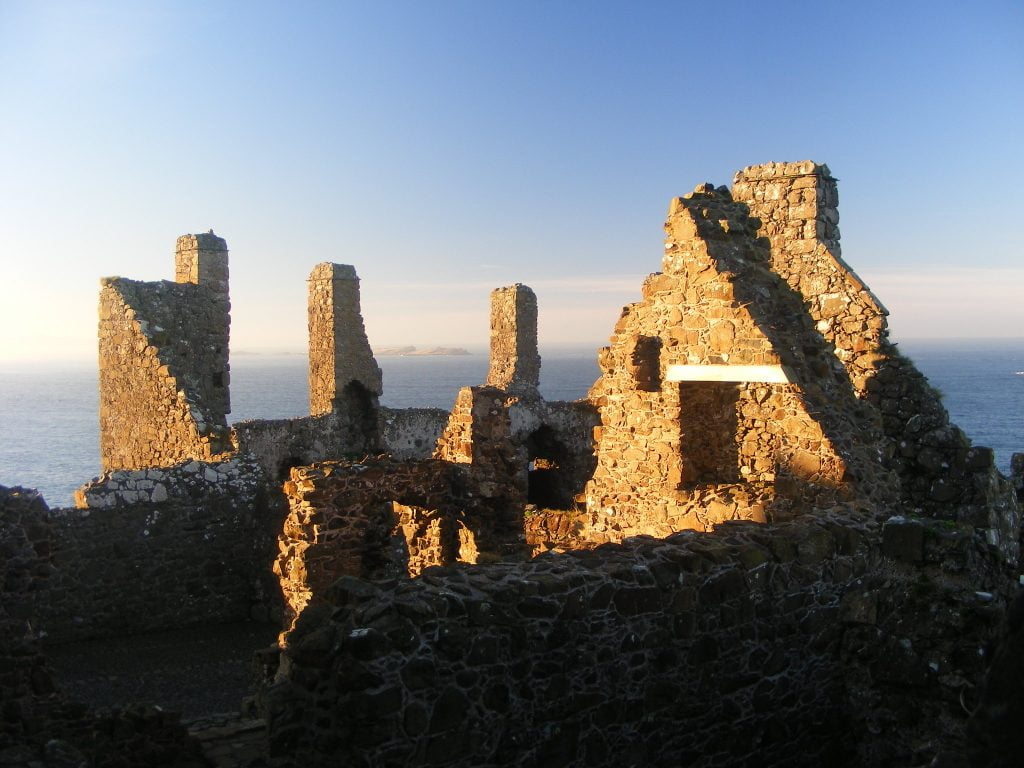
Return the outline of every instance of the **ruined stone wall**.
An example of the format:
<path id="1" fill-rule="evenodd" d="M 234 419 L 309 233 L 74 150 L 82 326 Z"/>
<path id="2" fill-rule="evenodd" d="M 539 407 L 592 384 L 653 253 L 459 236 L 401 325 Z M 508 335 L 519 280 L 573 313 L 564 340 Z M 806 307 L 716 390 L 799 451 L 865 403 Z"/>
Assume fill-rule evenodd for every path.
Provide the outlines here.
<path id="1" fill-rule="evenodd" d="M 238 459 L 217 463 L 192 462 L 172 468 L 114 472 L 78 491 L 79 509 L 48 509 L 40 499 L 31 518 L 20 522 L 41 556 L 36 571 L 45 576 L 32 587 L 31 604 L 20 609 L 47 642 L 133 633 L 206 622 L 236 621 L 256 617 L 267 619 L 280 613 L 277 586 L 270 571 L 275 532 L 284 513 L 265 494 L 264 478 L 253 463 Z"/>
<path id="2" fill-rule="evenodd" d="M 313 597 L 325 591 L 338 578 L 346 575 L 377 579 L 415 576 L 427 565 L 451 563 L 460 560 L 475 562 L 477 553 L 475 530 L 484 525 L 468 469 L 439 460 L 401 461 L 380 457 L 357 462 L 329 462 L 293 469 L 284 487 L 289 510 L 279 537 L 279 555 L 274 565 L 288 609 L 290 621 L 301 613 Z"/>
<path id="3" fill-rule="evenodd" d="M 49 559 L 48 510 L 40 495 L 33 490 L 0 486 L 0 618 L 0 718 L 0 757 L 9 747 L 24 742 L 44 728 L 47 711 L 45 697 L 54 691 L 51 671 L 35 642 L 32 624 L 33 607 L 40 593 L 45 591 L 51 569 Z"/>
<path id="4" fill-rule="evenodd" d="M 886 310 L 855 273 L 841 258 L 837 182 L 826 165 L 804 161 L 793 163 L 772 163 L 744 168 L 735 175 L 732 193 L 735 200 L 746 205 L 750 215 L 758 220 L 757 234 L 770 240 L 771 268 L 796 291 L 803 296 L 816 328 L 835 349 L 835 354 L 846 366 L 856 390 L 863 393 L 867 378 L 875 373 L 879 347 L 887 333 Z"/>
<path id="5" fill-rule="evenodd" d="M 381 408 L 384 425 L 382 438 L 385 451 L 396 459 L 426 459 L 432 456 L 438 441 L 448 421 L 449 412 L 438 408 L 409 408 L 401 409 Z"/>
<path id="6" fill-rule="evenodd" d="M 889 339 L 885 308 L 841 258 L 837 184 L 826 165 L 806 161 L 795 163 L 771 163 L 746 168 L 736 174 L 731 194 L 759 221 L 758 234 L 769 239 L 772 269 L 804 298 L 804 306 L 822 335 L 834 348 L 834 356 L 843 364 L 857 395 L 874 405 L 881 415 L 885 436 L 881 446 L 886 465 L 899 473 L 903 501 L 923 514 L 948 519 L 961 519 L 987 529 L 1008 557 L 1016 559 L 1017 545 L 1013 534 L 1019 515 L 1004 479 L 996 472 L 990 449 L 972 447 L 968 438 L 950 420 L 939 395 Z"/>
<path id="7" fill-rule="evenodd" d="M 172 764 L 183 767 L 203 765 L 198 745 L 191 741 L 176 715 L 154 709 L 128 708 L 97 715 L 62 695 L 55 683 L 55 675 L 38 642 L 39 625 L 34 616 L 41 603 L 47 599 L 55 570 L 50 512 L 37 490 L 0 487 L 0 677 L 0 765 L 21 768 L 40 766 L 103 766 Z"/>
<path id="8" fill-rule="evenodd" d="M 486 384 L 493 387 L 515 393 L 535 393 L 539 380 L 541 362 L 537 346 L 537 301 L 535 293 L 528 286 L 517 284 L 496 289 L 491 294 L 490 329 L 490 367 Z"/>
<path id="9" fill-rule="evenodd" d="M 368 404 L 374 406 L 382 390 L 381 372 L 374 359 L 366 335 L 360 310 L 359 281 L 353 266 L 325 262 L 314 266 L 309 278 L 309 367 L 310 413 L 315 416 Z"/>
<path id="10" fill-rule="evenodd" d="M 596 429 L 597 467 L 587 490 L 589 529 L 600 542 L 640 533 L 663 536 L 680 529 L 706 530 L 727 519 L 775 520 L 816 507 L 824 508 L 858 493 L 881 500 L 894 498 L 895 482 L 879 465 L 874 446 L 882 435 L 877 417 L 857 400 L 844 371 L 803 309 L 803 298 L 772 272 L 767 241 L 756 238 L 757 224 L 725 189 L 702 185 L 693 193 L 673 202 L 667 223 L 663 270 L 644 281 L 642 301 L 626 307 L 607 348 L 598 355 L 602 375 L 589 396 L 599 409 L 602 424 Z M 785 384 L 756 379 L 716 380 L 716 375 L 742 366 L 769 366 L 786 374 Z M 669 380 L 670 366 L 687 366 L 696 380 Z"/>
<path id="11" fill-rule="evenodd" d="M 464 387 L 458 393 L 446 427 L 435 448 L 434 457 L 449 462 L 471 466 L 479 492 L 494 503 L 497 509 L 512 510 L 522 507 L 525 501 L 527 467 L 520 459 L 512 438 L 510 409 L 516 398 L 501 390 L 489 386 L 479 387 Z"/>
<path id="12" fill-rule="evenodd" d="M 176 263 L 179 278 L 188 282 L 144 282 L 108 277 L 100 283 L 99 363 L 101 455 L 103 470 L 130 469 L 170 465 L 189 459 L 210 460 L 230 448 L 225 416 L 229 411 L 227 260 L 226 244 L 213 234 L 179 237 Z"/>
<path id="13" fill-rule="evenodd" d="M 236 451 L 253 457 L 271 480 L 284 482 L 291 468 L 339 458 L 359 459 L 373 453 L 368 453 L 364 434 L 358 431 L 352 432 L 350 419 L 344 414 L 333 412 L 318 416 L 273 420 L 261 419 L 238 422 L 232 426 L 232 441 Z M 383 450 L 397 459 L 429 459 L 449 417 L 448 411 L 426 408 L 395 409 L 381 408 L 379 412 Z"/>
<path id="14" fill-rule="evenodd" d="M 416 580 L 374 584 L 347 577 L 313 601 L 289 637 L 279 682 L 268 696 L 272 765 L 316 764 L 678 766 L 925 765 L 962 734 L 966 715 L 960 702 L 981 674 L 981 649 L 997 625 L 1003 575 L 970 527 L 947 530 L 933 524 L 892 521 L 885 532 L 847 516 L 826 516 L 766 527 L 745 523 L 724 524 L 713 536 L 688 531 L 661 541 L 640 538 L 615 547 L 521 562 L 425 570 Z M 938 604 L 957 608 L 935 612 Z"/>

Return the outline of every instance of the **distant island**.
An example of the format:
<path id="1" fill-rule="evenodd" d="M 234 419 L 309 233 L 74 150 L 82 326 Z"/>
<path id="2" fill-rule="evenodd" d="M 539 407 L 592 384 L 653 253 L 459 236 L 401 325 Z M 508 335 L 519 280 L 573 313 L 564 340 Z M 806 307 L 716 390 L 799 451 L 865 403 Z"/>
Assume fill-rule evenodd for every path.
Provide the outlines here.
<path id="1" fill-rule="evenodd" d="M 464 348 L 458 347 L 433 347 L 421 349 L 414 346 L 399 346 L 397 347 L 384 347 L 372 350 L 375 356 L 461 356 L 473 354 Z M 231 351 L 232 356 L 258 356 L 262 355 L 277 356 L 287 355 L 292 356 L 307 356 L 307 351 L 291 350 L 261 350 L 241 349 Z"/>
<path id="2" fill-rule="evenodd" d="M 459 347 L 435 347 L 420 349 L 414 346 L 402 346 L 398 347 L 385 347 L 373 350 L 374 355 L 381 356 L 458 356 L 471 354 L 466 349 Z"/>

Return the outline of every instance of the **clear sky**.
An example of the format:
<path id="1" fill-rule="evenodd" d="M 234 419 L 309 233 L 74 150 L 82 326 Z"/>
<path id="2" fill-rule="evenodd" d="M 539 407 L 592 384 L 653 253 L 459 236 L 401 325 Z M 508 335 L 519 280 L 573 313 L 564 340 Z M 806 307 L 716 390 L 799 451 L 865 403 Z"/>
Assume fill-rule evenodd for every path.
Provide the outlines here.
<path id="1" fill-rule="evenodd" d="M 518 280 L 538 293 L 542 343 L 604 343 L 623 303 L 638 299 L 641 277 L 659 269 L 663 221 L 669 200 L 703 181 L 730 183 L 735 169 L 765 161 L 810 159 L 828 163 L 839 180 L 844 256 L 888 307 L 895 336 L 1024 336 L 1024 271 L 1020 227 L 1024 191 L 1024 2 L 985 2 L 534 2 L 70 2 L 0 0 L 0 258 L 3 266 L 0 359 L 94 357 L 99 276 L 171 279 L 175 237 L 213 228 L 231 248 L 232 348 L 238 350 L 305 348 L 305 277 L 320 260 L 355 264 L 360 277 L 367 330 L 373 345 L 485 344 L 488 290 Z"/>

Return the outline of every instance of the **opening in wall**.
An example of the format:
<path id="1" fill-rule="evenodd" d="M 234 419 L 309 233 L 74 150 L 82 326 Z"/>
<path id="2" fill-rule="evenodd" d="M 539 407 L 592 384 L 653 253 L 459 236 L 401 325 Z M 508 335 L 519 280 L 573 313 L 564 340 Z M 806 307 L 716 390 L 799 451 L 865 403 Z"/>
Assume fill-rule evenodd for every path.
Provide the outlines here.
<path id="1" fill-rule="evenodd" d="M 738 442 L 739 420 L 737 409 L 740 389 L 738 384 L 731 382 L 699 381 L 679 382 L 680 404 L 679 424 L 680 438 L 681 482 L 683 486 L 736 483 L 745 480 L 740 472 Z"/>
<path id="2" fill-rule="evenodd" d="M 566 448 L 557 438 L 553 430 L 546 425 L 540 427 L 527 438 L 526 444 L 528 464 L 528 488 L 527 499 L 529 503 L 548 509 L 571 509 L 573 501 L 572 475 L 569 469 L 570 455 Z"/>

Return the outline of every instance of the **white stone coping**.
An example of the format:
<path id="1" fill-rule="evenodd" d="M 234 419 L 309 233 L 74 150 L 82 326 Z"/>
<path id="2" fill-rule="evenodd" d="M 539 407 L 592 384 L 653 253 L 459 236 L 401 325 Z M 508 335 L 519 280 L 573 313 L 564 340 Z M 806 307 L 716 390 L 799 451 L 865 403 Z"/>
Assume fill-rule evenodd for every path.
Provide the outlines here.
<path id="1" fill-rule="evenodd" d="M 713 364 L 701 365 L 678 364 L 667 366 L 666 380 L 674 382 L 725 382 L 748 383 L 791 383 L 793 378 L 785 367 L 780 365 L 735 365 Z"/>

